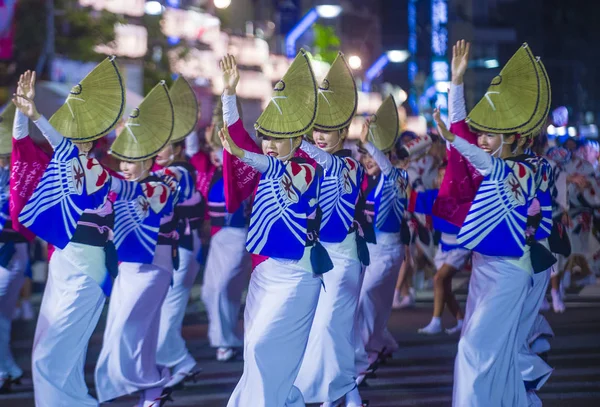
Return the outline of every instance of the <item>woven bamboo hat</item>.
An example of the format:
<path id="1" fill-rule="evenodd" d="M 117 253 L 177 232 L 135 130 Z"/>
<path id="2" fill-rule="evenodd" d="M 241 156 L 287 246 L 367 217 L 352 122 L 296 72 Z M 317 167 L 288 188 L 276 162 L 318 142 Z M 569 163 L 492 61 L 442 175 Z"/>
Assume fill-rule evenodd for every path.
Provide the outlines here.
<path id="1" fill-rule="evenodd" d="M 125 87 L 114 57 L 109 57 L 98 65 L 77 85 L 73 87 L 64 105 L 60 107 L 50 119 L 52 126 L 65 137 L 78 142 L 94 141 L 102 137 L 114 129 L 123 114 L 125 103 Z"/>
<path id="2" fill-rule="evenodd" d="M 16 110 L 16 106 L 10 101 L 0 114 L 0 156 L 7 156 L 11 154 L 12 150 L 12 141 L 13 123 Z"/>
<path id="3" fill-rule="evenodd" d="M 500 134 L 509 134 L 518 133 L 523 134 L 530 131 L 536 127 L 536 116 L 540 108 L 543 82 L 538 69 L 538 65 L 528 45 L 525 42 L 506 64 L 498 76 L 493 79 L 485 95 L 470 113 L 467 119 L 469 126 L 478 131 Z"/>
<path id="4" fill-rule="evenodd" d="M 524 129 L 522 135 L 526 137 L 533 137 L 537 136 L 545 125 L 550 112 L 551 102 L 551 87 L 548 75 L 544 65 L 540 58 L 537 56 L 536 61 L 539 75 L 541 79 L 540 94 L 540 102 L 538 110 L 533 121 L 534 127 L 530 130 Z"/>
<path id="5" fill-rule="evenodd" d="M 310 62 L 310 57 L 307 52 L 301 49 L 284 76 L 276 85 L 270 103 L 258 119 L 254 126 L 256 130 L 264 135 L 276 138 L 292 138 L 306 134 L 314 125 L 318 110 L 317 99 L 317 89 L 316 80 Z"/>
<path id="6" fill-rule="evenodd" d="M 318 114 L 314 125 L 315 129 L 322 131 L 333 131 L 342 129 L 348 127 L 354 116 L 357 108 L 358 100 L 358 95 L 355 81 L 352 72 L 345 59 L 341 51 L 331 67 L 327 75 L 321 84 L 318 89 Z"/>
<path id="7" fill-rule="evenodd" d="M 369 139 L 377 149 L 383 152 L 389 152 L 395 144 L 399 131 L 399 118 L 397 106 L 392 96 L 390 94 L 384 101 L 375 114 L 372 116 L 369 128 Z"/>
<path id="8" fill-rule="evenodd" d="M 169 93 L 173 107 L 175 118 L 175 125 L 171 142 L 173 143 L 181 141 L 195 129 L 197 123 L 199 107 L 194 91 L 186 80 L 180 75 L 170 88 Z"/>
<path id="9" fill-rule="evenodd" d="M 137 108 L 133 110 L 123 129 L 112 144 L 110 153 L 121 160 L 134 162 L 141 161 L 154 157 L 170 142 L 174 127 L 174 112 L 168 89 L 164 81 L 160 81 L 148 94 Z"/>

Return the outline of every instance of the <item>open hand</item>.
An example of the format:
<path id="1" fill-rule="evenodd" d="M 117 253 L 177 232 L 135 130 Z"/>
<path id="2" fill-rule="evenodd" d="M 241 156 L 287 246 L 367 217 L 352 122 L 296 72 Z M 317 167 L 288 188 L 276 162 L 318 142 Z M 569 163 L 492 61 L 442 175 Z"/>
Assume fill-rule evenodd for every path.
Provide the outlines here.
<path id="1" fill-rule="evenodd" d="M 463 83 L 463 78 L 468 66 L 470 51 L 470 43 L 464 40 L 460 40 L 453 47 L 453 53 L 451 65 L 452 77 L 452 81 L 455 85 L 459 85 Z"/>
<path id="2" fill-rule="evenodd" d="M 363 145 L 364 144 L 368 142 L 371 119 L 366 119 L 362 127 L 362 130 L 360 134 L 360 141 Z"/>
<path id="3" fill-rule="evenodd" d="M 35 120 L 39 119 L 40 115 L 37 110 L 34 102 L 35 92 L 36 73 L 31 71 L 27 71 L 21 75 L 17 86 L 17 90 L 15 94 L 13 94 L 13 102 L 18 109 L 31 119 Z"/>
<path id="4" fill-rule="evenodd" d="M 227 123 L 224 124 L 223 128 L 219 132 L 219 137 L 224 149 L 229 153 L 239 158 L 244 158 L 244 150 L 238 147 L 233 140 L 232 140 L 228 130 Z"/>
<path id="5" fill-rule="evenodd" d="M 219 62 L 223 75 L 224 91 L 226 95 L 236 95 L 236 88 L 239 82 L 240 77 L 236 61 L 234 56 L 228 54 Z"/>
<path id="6" fill-rule="evenodd" d="M 435 122 L 436 122 L 437 127 L 440 134 L 445 139 L 450 142 L 454 141 L 454 140 L 456 136 L 449 131 L 446 126 L 444 122 L 442 121 L 440 112 L 439 108 L 435 108 L 433 113 L 433 117 Z"/>

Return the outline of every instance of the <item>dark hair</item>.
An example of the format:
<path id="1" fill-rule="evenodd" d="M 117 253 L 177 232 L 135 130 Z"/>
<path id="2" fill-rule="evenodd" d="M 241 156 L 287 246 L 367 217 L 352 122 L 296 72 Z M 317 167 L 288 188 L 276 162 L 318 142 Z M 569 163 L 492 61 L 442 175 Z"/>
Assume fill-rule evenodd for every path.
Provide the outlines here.
<path id="1" fill-rule="evenodd" d="M 184 149 L 185 147 L 185 139 L 183 140 L 178 141 L 174 143 L 173 142 L 173 147 L 181 147 L 179 148 Z"/>

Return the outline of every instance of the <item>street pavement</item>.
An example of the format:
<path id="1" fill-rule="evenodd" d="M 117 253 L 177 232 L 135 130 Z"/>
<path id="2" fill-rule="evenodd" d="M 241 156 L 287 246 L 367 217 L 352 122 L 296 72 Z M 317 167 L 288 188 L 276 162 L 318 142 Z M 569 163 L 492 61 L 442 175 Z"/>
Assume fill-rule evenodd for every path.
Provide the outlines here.
<path id="1" fill-rule="evenodd" d="M 416 333 L 417 329 L 427 324 L 431 316 L 431 293 L 420 293 L 415 309 L 394 311 L 389 324 L 389 329 L 398 341 L 401 348 L 388 363 L 378 370 L 375 378 L 368 379 L 366 387 L 361 387 L 361 396 L 370 402 L 370 407 L 428 406 L 439 407 L 451 405 L 454 356 L 457 348 L 458 336 L 439 335 L 433 336 L 422 336 Z M 594 286 L 568 296 L 566 313 L 558 315 L 549 311 L 546 315 L 556 335 L 551 342 L 552 348 L 548 356 L 548 363 L 555 368 L 553 375 L 539 394 L 545 407 L 571 407 L 600 406 L 600 286 Z M 207 326 L 206 316 L 198 300 L 189 303 L 184 325 L 184 333 L 190 350 L 204 369 L 198 378 L 173 394 L 174 401 L 166 407 L 224 407 L 242 372 L 243 364 L 241 360 L 225 363 L 216 362 L 214 350 L 210 348 L 206 338 Z M 30 365 L 30 355 L 35 322 L 16 321 L 13 330 L 13 348 L 16 359 L 26 372 L 22 385 L 14 387 L 12 394 L 0 395 L 0 407 L 34 407 Z M 93 394 L 93 371 L 101 347 L 105 315 L 90 342 L 85 370 L 89 388 Z M 112 407 L 131 407 L 136 404 L 137 396 L 129 396 L 106 405 Z M 446 327 L 453 326 L 454 322 L 446 313 L 442 321 Z M 458 290 L 460 299 L 465 300 L 464 288 Z"/>

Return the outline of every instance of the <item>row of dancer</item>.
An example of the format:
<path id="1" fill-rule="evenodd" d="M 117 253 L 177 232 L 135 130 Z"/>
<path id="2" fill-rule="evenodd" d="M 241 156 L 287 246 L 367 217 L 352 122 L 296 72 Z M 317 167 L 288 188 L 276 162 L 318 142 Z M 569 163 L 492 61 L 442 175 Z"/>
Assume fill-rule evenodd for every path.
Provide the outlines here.
<path id="1" fill-rule="evenodd" d="M 14 119 L 8 217 L 15 232 L 25 240 L 36 235 L 53 246 L 49 267 L 49 274 L 37 323 L 32 356 L 32 372 L 36 406 L 93 405 L 135 392 L 140 392 L 140 406 L 159 406 L 168 396 L 164 391 L 194 372 L 196 363 L 187 350 L 181 335 L 181 325 L 195 271 L 192 265 L 195 258 L 194 242 L 203 212 L 203 201 L 195 186 L 195 178 L 188 163 L 177 161 L 175 152 L 196 123 L 197 107 L 195 96 L 185 81 L 177 80 L 169 91 L 164 83 L 157 85 L 131 114 L 111 148 L 111 154 L 121 161 L 119 174 L 103 167 L 90 153 L 95 142 L 113 129 L 122 116 L 124 107 L 124 84 L 113 57 L 100 64 L 72 90 L 65 104 L 48 120 L 38 113 L 35 103 L 35 73 L 28 72 L 21 76 L 13 102 L 18 109 Z M 88 342 L 110 294 L 110 302 L 102 350 L 96 368 L 96 400 L 88 394 L 83 371 Z M 54 150 L 51 158 L 28 138 L 28 117 L 33 121 Z M 2 377 L 4 387 L 19 378 L 9 370 Z M 153 164 L 164 167 L 151 172 Z"/>
<path id="2" fill-rule="evenodd" d="M 13 101 L 18 108 L 14 121 L 13 163 L 39 168 L 37 181 L 24 183 L 17 173 L 11 178 L 14 202 L 8 214 L 21 233 L 42 238 L 54 246 L 33 349 L 33 377 L 37 405 L 96 405 L 82 378 L 87 343 L 100 317 L 107 293 L 111 292 L 106 331 L 95 375 L 97 399 L 102 402 L 140 391 L 140 406 L 163 405 L 172 387 L 192 374 L 197 366 L 180 337 L 182 317 L 194 276 L 190 271 L 196 249 L 193 233 L 205 215 L 190 165 L 180 160 L 183 140 L 194 126 L 198 107 L 186 83 L 178 80 L 170 91 L 160 83 L 132 113 L 111 147 L 111 154 L 122 161 L 117 175 L 88 155 L 95 140 L 107 134 L 118 122 L 124 106 L 123 84 L 114 59 L 107 59 L 74 88 L 65 105 L 48 122 L 35 107 L 35 73 L 23 74 Z M 312 95 L 312 115 L 288 145 L 275 138 L 278 130 L 261 130 L 266 153 L 258 167 L 268 161 L 272 167 L 270 187 L 278 191 L 275 197 L 257 192 L 251 214 L 279 209 L 285 215 L 268 220 L 251 215 L 247 238 L 244 232 L 244 209 L 248 196 L 235 200 L 252 188 L 233 179 L 236 163 L 227 152 L 213 160 L 223 165 L 208 189 L 209 214 L 214 233 L 207 266 L 228 275 L 214 281 L 222 290 L 216 294 L 207 278 L 202 296 L 207 304 L 230 306 L 228 310 L 209 310 L 211 342 L 225 360 L 236 345 L 237 308 L 221 291 L 241 274 L 227 267 L 240 269 L 244 251 L 238 245 L 239 261 L 231 261 L 223 255 L 232 235 L 243 238 L 255 264 L 246 307 L 244 341 L 245 373 L 230 403 L 241 406 L 247 400 L 272 406 L 291 397 L 332 404 L 362 405 L 356 381 L 358 375 L 355 360 L 355 337 L 354 323 L 364 271 L 376 238 L 369 228 L 372 217 L 381 229 L 378 235 L 397 266 L 400 225 L 405 204 L 406 173 L 393 169 L 387 157 L 366 141 L 368 137 L 390 149 L 398 133 L 397 107 L 390 98 L 364 131 L 365 148 L 383 170 L 379 181 L 367 188 L 370 202 L 362 192 L 362 166 L 341 148 L 357 106 L 356 88 L 349 68 L 341 55 L 318 90 L 307 54 L 302 51 L 280 84 L 285 95 Z M 239 74 L 230 56 L 222 62 L 226 87 L 223 99 L 223 120 L 241 127 L 234 94 Z M 51 159 L 28 138 L 26 116 L 33 120 L 54 150 Z M 364 284 L 365 296 L 379 300 L 376 290 L 386 290 L 390 309 L 393 284 L 384 287 Z M 374 304 L 369 304 L 361 323 L 373 332 Z M 287 292 L 264 289 L 288 278 Z M 316 126 L 312 136 L 316 146 L 298 138 Z M 288 371 L 290 354 L 296 355 L 296 372 Z M 277 385 L 283 379 L 303 393 Z M 221 141 L 230 151 L 233 143 L 221 133 Z M 267 113 L 282 109 L 275 98 Z M 313 196 L 306 202 L 299 199 L 307 190 Z M 289 170 L 273 172 L 281 161 Z M 264 361 L 271 361 L 268 373 L 260 368 Z M 265 231 L 276 233 L 277 238 L 265 239 Z M 304 156 L 300 161 L 290 160 L 295 152 Z M 257 172 L 241 180 L 258 180 Z M 3 376 L 8 383 L 21 374 Z M 278 115 L 268 126 L 280 126 Z M 278 340 L 286 346 L 264 346 Z M 283 358 L 276 356 L 278 348 L 286 354 Z M 385 328 L 387 317 L 376 323 Z M 312 356 L 300 365 L 304 353 Z M 302 326 L 293 322 L 297 314 Z M 277 320 L 283 311 L 286 321 Z M 226 236 L 219 246 L 219 234 Z M 286 112 L 296 107 L 289 103 Z"/>

